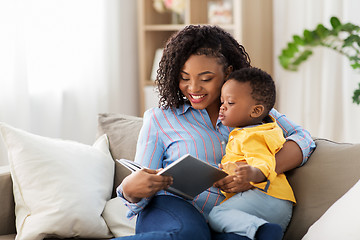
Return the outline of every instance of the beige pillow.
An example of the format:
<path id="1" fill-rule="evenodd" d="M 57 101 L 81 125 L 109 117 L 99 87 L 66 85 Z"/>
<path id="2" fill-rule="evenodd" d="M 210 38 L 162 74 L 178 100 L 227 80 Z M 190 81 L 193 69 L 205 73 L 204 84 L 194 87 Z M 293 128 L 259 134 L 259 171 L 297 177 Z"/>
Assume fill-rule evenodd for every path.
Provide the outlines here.
<path id="1" fill-rule="evenodd" d="M 13 189 L 16 207 L 15 206 L 17 235 L 16 239 L 23 240 L 40 240 L 47 237 L 53 237 L 68 238 L 72 237 L 95 238 L 106 238 L 112 236 L 104 220 L 101 215 L 105 207 L 106 202 L 110 199 L 113 186 L 114 164 L 108 149 L 108 141 L 106 135 L 102 136 L 91 146 L 72 141 L 48 138 L 29 133 L 0 123 L 0 130 L 8 150 L 11 175 L 13 182 Z"/>
<path id="2" fill-rule="evenodd" d="M 138 135 L 142 125 L 142 118 L 115 113 L 106 113 L 98 115 L 98 136 L 105 134 L 108 136 L 110 145 L 110 151 L 114 160 L 123 158 L 131 160 L 134 160 Z M 122 181 L 130 172 L 129 170 L 120 164 L 121 163 L 115 162 L 115 173 L 114 186 L 113 197 L 116 197 L 116 193 L 115 191 Z"/>
<path id="3" fill-rule="evenodd" d="M 119 198 L 113 198 L 106 203 L 105 209 L 102 215 L 106 222 L 110 230 L 115 237 L 120 237 L 125 236 L 134 235 L 135 231 L 136 219 L 136 217 L 129 219 L 125 217 L 129 209 L 124 205 L 123 201 Z"/>
<path id="4" fill-rule="evenodd" d="M 284 236 L 284 240 L 301 239 L 306 233 L 309 227 L 323 215 L 325 211 L 349 190 L 360 178 L 360 144 L 354 144 L 338 143 L 323 139 L 315 139 L 317 147 L 313 154 L 305 165 L 286 174 L 295 194 L 297 204 L 294 208 L 292 219 Z"/>
<path id="5" fill-rule="evenodd" d="M 330 207 L 321 218 L 312 225 L 307 233 L 302 240 L 320 240 L 318 239 L 335 240 L 343 239 L 350 240 L 356 240 L 360 238 L 360 222 L 358 219 L 360 215 L 360 209 L 359 205 L 360 201 L 360 180 L 350 190 Z"/>

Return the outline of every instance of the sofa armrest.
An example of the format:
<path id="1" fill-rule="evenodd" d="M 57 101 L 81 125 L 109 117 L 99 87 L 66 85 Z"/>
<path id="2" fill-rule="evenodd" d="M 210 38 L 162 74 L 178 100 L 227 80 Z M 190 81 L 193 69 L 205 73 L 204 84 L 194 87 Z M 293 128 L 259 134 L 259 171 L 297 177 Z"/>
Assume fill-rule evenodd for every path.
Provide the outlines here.
<path id="1" fill-rule="evenodd" d="M 12 182 L 10 173 L 9 166 L 0 166 L 0 222 L 0 235 L 4 235 L 17 233 L 16 232 L 15 225 L 15 207 L 13 193 Z"/>

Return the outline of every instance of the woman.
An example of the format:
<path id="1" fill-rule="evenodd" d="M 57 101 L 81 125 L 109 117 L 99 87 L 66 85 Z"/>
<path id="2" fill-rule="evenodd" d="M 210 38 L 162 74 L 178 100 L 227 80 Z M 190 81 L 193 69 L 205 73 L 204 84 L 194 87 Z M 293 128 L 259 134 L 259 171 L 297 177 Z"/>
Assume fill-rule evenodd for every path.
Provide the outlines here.
<path id="1" fill-rule="evenodd" d="M 171 37 L 166 44 L 159 68 L 156 82 L 160 95 L 160 107 L 151 109 L 145 112 L 143 126 L 139 136 L 135 161 L 149 168 L 135 172 L 126 177 L 118 189 L 118 194 L 130 209 L 129 217 L 139 213 L 135 235 L 123 239 L 247 239 L 238 235 L 212 232 L 207 225 L 206 218 L 211 209 L 225 199 L 220 190 L 236 193 L 251 189 L 251 184 L 239 182 L 234 176 L 228 176 L 216 183 L 219 188 L 212 187 L 200 194 L 191 203 L 164 191 L 172 182 L 172 177 L 158 176 L 155 169 L 163 168 L 184 154 L 188 153 L 215 166 L 219 164 L 224 153 L 229 133 L 232 129 L 224 126 L 218 119 L 220 104 L 220 90 L 227 76 L 234 70 L 250 67 L 250 59 L 244 48 L 228 33 L 218 27 L 212 26 L 188 26 Z M 315 146 L 309 133 L 273 109 L 269 112 L 277 121 L 282 129 L 287 140 L 282 149 L 276 156 L 277 167 L 276 172 L 282 173 L 305 163 Z M 258 239 L 271 239 L 271 229 L 266 226 L 258 228 Z M 262 233 L 266 238 L 261 237 Z"/>

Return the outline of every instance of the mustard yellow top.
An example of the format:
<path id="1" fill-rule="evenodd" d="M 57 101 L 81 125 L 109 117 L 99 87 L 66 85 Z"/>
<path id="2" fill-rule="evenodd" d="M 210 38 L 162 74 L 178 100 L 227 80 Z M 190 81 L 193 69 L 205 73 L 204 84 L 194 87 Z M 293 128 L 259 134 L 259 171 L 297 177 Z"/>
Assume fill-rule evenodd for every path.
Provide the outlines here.
<path id="1" fill-rule="evenodd" d="M 296 201 L 292 189 L 287 180 L 285 174 L 277 174 L 275 171 L 276 162 L 275 161 L 275 155 L 282 147 L 285 141 L 282 130 L 276 123 L 275 119 L 271 117 L 273 122 L 241 128 L 235 128 L 230 134 L 228 143 L 226 147 L 226 154 L 222 159 L 222 163 L 243 161 L 252 166 L 260 169 L 267 179 L 267 181 L 259 183 L 255 183 L 251 182 L 252 185 L 258 189 L 269 195 L 277 198 L 291 201 L 296 204 Z M 227 199 L 234 195 L 233 193 L 224 193 Z"/>

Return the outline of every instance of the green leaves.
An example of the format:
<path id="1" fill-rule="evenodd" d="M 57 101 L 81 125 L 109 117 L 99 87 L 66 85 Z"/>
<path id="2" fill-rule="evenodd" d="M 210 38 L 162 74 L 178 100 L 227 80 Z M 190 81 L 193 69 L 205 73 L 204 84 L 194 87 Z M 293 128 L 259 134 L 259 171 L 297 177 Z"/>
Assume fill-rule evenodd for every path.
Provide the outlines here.
<path id="1" fill-rule="evenodd" d="M 279 62 L 284 69 L 292 71 L 297 71 L 300 65 L 308 59 L 313 53 L 312 49 L 319 46 L 326 47 L 335 50 L 349 59 L 351 67 L 356 70 L 360 70 L 360 27 L 351 23 L 342 24 L 340 20 L 334 16 L 330 18 L 331 29 L 326 28 L 323 24 L 318 24 L 314 30 L 305 29 L 303 32 L 303 36 L 297 35 L 293 35 L 293 41 L 289 42 L 286 48 L 282 49 L 281 55 L 278 56 Z M 353 102 L 359 104 L 360 104 L 360 83 L 359 88 L 354 91 Z"/>
<path id="2" fill-rule="evenodd" d="M 354 103 L 358 104 L 359 106 L 360 102 L 360 84 L 359 82 L 358 89 L 355 90 L 352 98 Z"/>
<path id="3" fill-rule="evenodd" d="M 331 25 L 333 28 L 334 29 L 335 29 L 341 26 L 341 24 L 340 20 L 336 17 L 331 17 L 330 21 Z"/>

